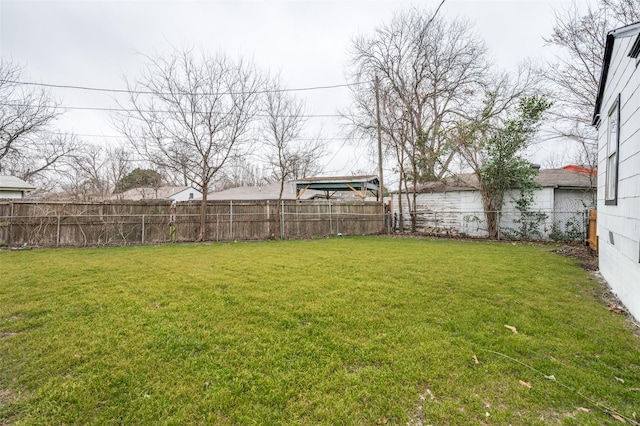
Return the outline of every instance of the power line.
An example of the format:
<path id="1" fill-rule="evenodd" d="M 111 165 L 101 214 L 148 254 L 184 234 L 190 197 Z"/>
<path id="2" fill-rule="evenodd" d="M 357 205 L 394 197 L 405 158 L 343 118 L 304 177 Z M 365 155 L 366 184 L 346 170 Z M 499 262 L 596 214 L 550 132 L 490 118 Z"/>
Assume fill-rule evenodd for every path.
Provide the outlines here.
<path id="1" fill-rule="evenodd" d="M 115 93 L 139 94 L 158 95 L 174 95 L 177 93 L 191 95 L 195 94 L 208 96 L 227 95 L 237 95 L 251 93 L 260 94 L 269 93 L 290 92 L 305 91 L 335 89 L 365 84 L 364 82 L 349 83 L 333 85 L 316 86 L 297 88 L 273 89 L 268 89 L 258 90 L 251 92 L 202 92 L 202 93 L 182 91 L 174 92 L 159 92 L 125 89 L 115 89 L 95 87 L 70 85 L 39 83 L 15 80 L 1 80 L 0 82 L 4 83 L 33 86 L 53 88 L 70 89 L 100 92 Z"/>
<path id="2" fill-rule="evenodd" d="M 105 138 L 126 139 L 126 136 L 122 135 L 96 134 L 88 134 L 68 132 L 69 133 L 54 131 L 47 131 L 43 130 L 39 132 L 42 133 L 57 135 L 65 135 L 72 134 L 79 137 L 101 138 Z M 297 138 L 293 140 L 298 141 L 313 141 L 317 140 L 326 141 L 359 141 L 363 138 L 347 137 L 321 137 L 319 138 Z"/>
<path id="3" fill-rule="evenodd" d="M 119 112 L 131 112 L 154 113 L 171 113 L 175 111 L 167 110 L 158 110 L 136 109 L 121 108 L 93 107 L 65 106 L 41 105 L 38 107 L 50 108 L 52 109 L 59 108 L 67 110 L 92 111 Z M 337 118 L 344 117 L 344 115 L 338 114 L 306 114 L 302 115 L 296 115 L 295 117 L 306 118 Z M 11 103 L 0 103 L 1 106 L 10 106 L 27 108 L 32 106 L 27 104 Z M 261 118 L 270 117 L 269 115 L 263 114 L 257 114 L 254 116 Z M 278 117 L 288 117 L 286 118 L 294 117 L 293 115 L 278 115 Z M 208 114 L 211 112 L 195 111 L 195 113 L 204 114 Z M 213 115 L 225 115 L 222 113 L 213 113 Z"/>

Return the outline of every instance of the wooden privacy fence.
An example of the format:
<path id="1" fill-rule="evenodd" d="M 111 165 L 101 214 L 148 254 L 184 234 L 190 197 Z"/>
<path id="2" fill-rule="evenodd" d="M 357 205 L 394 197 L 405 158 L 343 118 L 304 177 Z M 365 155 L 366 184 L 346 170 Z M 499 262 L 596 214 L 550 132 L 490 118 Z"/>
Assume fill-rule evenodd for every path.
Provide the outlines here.
<path id="1" fill-rule="evenodd" d="M 598 248 L 597 225 L 597 210 L 589 210 L 589 214 L 588 218 L 589 222 L 588 231 L 588 246 L 596 252 L 598 252 Z"/>
<path id="2" fill-rule="evenodd" d="M 0 202 L 0 246 L 38 246 L 42 247 L 147 244 L 196 241 L 200 234 L 200 201 L 175 202 L 153 200 L 136 202 L 54 202 L 10 201 Z M 276 238 L 309 238 L 333 235 L 375 234 L 384 230 L 383 206 L 377 202 L 324 200 L 304 201 L 281 201 L 279 207 L 277 201 L 211 201 L 207 203 L 206 220 L 206 241 L 251 240 Z"/>

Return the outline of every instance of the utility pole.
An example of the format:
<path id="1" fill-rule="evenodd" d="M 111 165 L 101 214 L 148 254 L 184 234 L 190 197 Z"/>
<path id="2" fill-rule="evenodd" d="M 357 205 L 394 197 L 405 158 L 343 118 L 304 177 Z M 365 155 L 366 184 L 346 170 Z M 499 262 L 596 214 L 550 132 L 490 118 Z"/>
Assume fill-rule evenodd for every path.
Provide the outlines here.
<path id="1" fill-rule="evenodd" d="M 386 210 L 384 204 L 384 191 L 383 168 L 382 142 L 381 129 L 380 111 L 379 92 L 379 79 L 377 75 L 376 75 L 374 83 L 375 88 L 376 110 L 376 125 L 377 131 L 378 153 L 378 174 L 379 182 L 378 197 L 378 201 L 382 204 L 383 218 L 383 227 L 385 227 L 386 215 Z"/>

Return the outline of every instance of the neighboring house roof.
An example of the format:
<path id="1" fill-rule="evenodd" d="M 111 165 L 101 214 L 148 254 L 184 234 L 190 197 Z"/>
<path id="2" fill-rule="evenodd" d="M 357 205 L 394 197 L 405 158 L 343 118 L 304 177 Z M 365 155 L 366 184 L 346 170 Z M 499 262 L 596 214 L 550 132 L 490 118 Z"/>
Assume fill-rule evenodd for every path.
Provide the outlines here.
<path id="1" fill-rule="evenodd" d="M 575 171 L 564 169 L 545 169 L 540 171 L 537 180 L 543 187 L 552 187 L 556 188 L 560 187 L 567 188 L 576 188 L 591 189 L 595 187 L 595 181 L 592 176 L 581 171 Z"/>
<path id="2" fill-rule="evenodd" d="M 562 169 L 585 174 L 590 174 L 594 176 L 597 176 L 597 168 L 591 168 L 590 166 L 580 165 L 569 165 L 562 167 Z"/>
<path id="3" fill-rule="evenodd" d="M 638 58 L 640 51 L 640 22 L 633 24 L 610 31 L 607 36 L 606 41 L 604 57 L 600 79 L 598 92 L 592 121 L 592 125 L 597 125 L 600 119 L 602 99 L 608 75 L 615 39 L 637 36 L 637 37 L 628 55 L 629 57 Z"/>
<path id="4" fill-rule="evenodd" d="M 4 190 L 13 191 L 17 190 L 20 191 L 32 191 L 36 189 L 36 187 L 14 176 L 0 176 L 0 190 Z"/>
<path id="5" fill-rule="evenodd" d="M 208 193 L 207 198 L 210 200 L 279 200 L 280 182 L 275 182 L 264 186 L 251 186 L 239 187 L 221 191 Z M 295 186 L 290 184 L 285 183 L 282 198 L 284 200 L 296 200 L 296 195 Z M 310 199 L 323 194 L 316 191 L 307 191 L 302 198 Z"/>
<path id="6" fill-rule="evenodd" d="M 162 186 L 157 188 L 146 187 L 142 188 L 134 188 L 113 196 L 114 199 L 137 200 L 145 200 L 158 199 L 165 200 L 170 199 L 175 195 L 188 189 L 192 189 L 201 195 L 200 191 L 189 186 Z"/>
<path id="7" fill-rule="evenodd" d="M 592 176 L 581 171 L 576 171 L 564 169 L 540 169 L 536 181 L 543 187 L 562 188 L 572 188 L 588 190 L 594 188 L 595 182 Z M 478 180 L 475 174 L 467 173 L 446 178 L 442 181 L 432 182 L 427 182 L 418 186 L 416 191 L 420 193 L 463 191 L 469 191 L 478 190 L 479 186 Z"/>

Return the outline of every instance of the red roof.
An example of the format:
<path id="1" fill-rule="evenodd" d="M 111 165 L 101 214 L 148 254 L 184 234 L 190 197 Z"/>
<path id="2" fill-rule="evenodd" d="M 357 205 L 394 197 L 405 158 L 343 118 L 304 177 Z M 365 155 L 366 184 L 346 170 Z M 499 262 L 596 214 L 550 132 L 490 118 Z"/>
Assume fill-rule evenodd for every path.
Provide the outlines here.
<path id="1" fill-rule="evenodd" d="M 562 169 L 567 170 L 574 172 L 585 174 L 589 175 L 589 174 L 593 175 L 597 175 L 597 169 L 593 169 L 582 166 L 574 165 L 567 165 L 562 168 Z"/>

